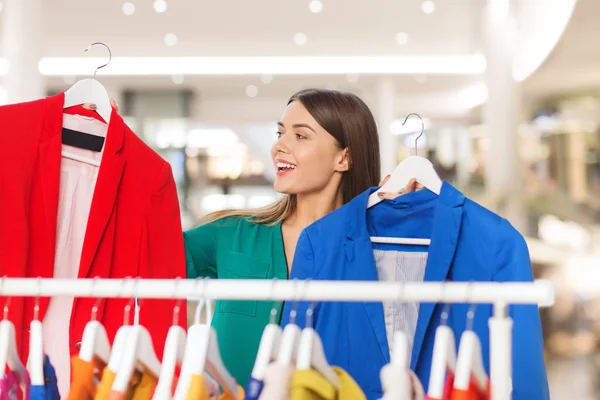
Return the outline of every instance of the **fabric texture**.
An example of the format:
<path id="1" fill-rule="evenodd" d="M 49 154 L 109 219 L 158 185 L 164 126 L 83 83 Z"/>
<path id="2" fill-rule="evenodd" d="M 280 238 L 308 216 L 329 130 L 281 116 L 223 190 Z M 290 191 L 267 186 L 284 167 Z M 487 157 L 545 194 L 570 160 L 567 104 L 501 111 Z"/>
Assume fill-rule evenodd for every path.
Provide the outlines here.
<path id="1" fill-rule="evenodd" d="M 17 375 L 12 370 L 6 374 L 5 379 L 0 379 L 0 400 L 29 400 L 31 392 L 30 393 L 31 384 L 29 375 L 26 370 L 22 385 Z"/>
<path id="2" fill-rule="evenodd" d="M 402 252 L 393 250 L 381 249 L 377 249 L 378 243 L 373 243 L 374 251 L 373 249 L 374 258 L 377 269 L 378 279 L 385 282 L 423 282 L 425 272 L 425 268 L 428 256 L 426 252 Z M 388 346 L 391 352 L 393 342 L 394 332 L 401 331 L 406 334 L 408 341 L 408 346 L 409 352 L 412 348 L 413 342 L 417 324 L 419 306 L 419 302 L 398 302 L 391 301 L 383 303 L 386 334 L 388 342 Z"/>
<path id="3" fill-rule="evenodd" d="M 243 400 L 245 396 L 245 392 L 243 388 L 239 385 L 237 388 L 237 393 L 231 393 L 230 391 L 226 390 L 218 397 L 218 400 Z"/>
<path id="4" fill-rule="evenodd" d="M 287 280 L 288 270 L 284 250 L 280 224 L 272 226 L 256 224 L 247 219 L 239 218 L 226 218 L 190 230 L 184 233 L 186 250 L 187 278 L 206 277 L 224 279 L 270 279 Z M 247 383 L 250 377 L 264 328 L 269 322 L 273 301 L 216 301 L 214 308 L 212 324 L 216 331 L 219 347 L 224 365 L 238 383 Z M 277 321 L 280 317 L 281 302 L 274 304 L 278 308 Z"/>
<path id="5" fill-rule="evenodd" d="M 393 200 L 386 200 L 367 210 L 367 198 L 377 187 L 370 188 L 342 207 L 325 216 L 303 230 L 298 241 L 290 279 L 378 281 L 370 236 L 431 238 L 424 281 L 461 281 L 532 282 L 533 278 L 527 245 L 522 235 L 504 219 L 470 200 L 448 183 L 444 181 L 439 196 L 426 189 L 400 196 Z M 381 368 L 390 361 L 383 305 L 375 302 L 354 303 L 324 302 L 316 304 L 313 317 L 313 326 L 322 339 L 324 350 L 329 362 L 347 370 L 361 387 L 369 400 L 375 400 L 383 395 L 379 375 Z M 512 357 L 513 363 L 513 388 L 512 395 L 514 400 L 547 400 L 549 393 L 543 353 L 543 341 L 538 307 L 534 305 L 509 306 L 510 317 L 514 320 Z M 422 303 L 419 308 L 410 365 L 426 389 L 429 379 L 435 331 L 439 323 L 444 304 Z M 479 305 L 474 317 L 473 329 L 481 340 L 485 370 L 489 375 L 489 319 L 492 315 L 492 305 Z M 471 305 L 454 303 L 450 308 L 448 324 L 457 338 L 465 329 L 465 317 Z M 423 251 L 422 246 L 389 245 L 397 251 Z M 282 325 L 289 323 L 290 303 L 285 303 Z M 310 302 L 299 302 L 297 315 L 305 315 Z M 300 318 L 295 322 L 303 327 L 304 319 Z"/>
<path id="6" fill-rule="evenodd" d="M 56 373 L 54 366 L 52 364 L 48 355 L 45 355 L 44 362 L 44 380 L 45 378 L 44 388 L 45 400 L 60 400 L 61 396 L 59 391 Z"/>
<path id="7" fill-rule="evenodd" d="M 146 370 L 141 376 L 139 380 L 136 384 L 131 386 L 132 396 L 129 398 L 132 400 L 147 400 L 151 399 L 155 387 L 157 382 L 157 378 L 148 372 Z"/>
<path id="8" fill-rule="evenodd" d="M 116 373 L 107 367 L 105 367 L 102 373 L 100 384 L 98 385 L 94 400 L 107 400 L 111 392 L 111 388 L 116 376 Z"/>
<path id="9" fill-rule="evenodd" d="M 209 400 L 210 398 L 208 389 L 203 375 L 193 375 L 190 377 L 190 381 L 186 400 Z"/>
<path id="10" fill-rule="evenodd" d="M 289 399 L 291 379 L 295 369 L 293 365 L 283 366 L 276 363 L 271 363 L 266 370 L 264 382 L 264 386 L 259 397 L 259 400 L 284 400 Z"/>
<path id="11" fill-rule="evenodd" d="M 185 276 L 185 258 L 178 195 L 170 165 L 138 137 L 113 109 L 109 123 L 88 220 L 77 278 L 119 278 L 132 277 L 170 279 Z M 44 99 L 0 106 L 0 149 L 4 149 L 0 159 L 0 221 L 6 222 L 0 225 L 0 275 L 10 277 L 53 278 L 55 270 L 60 185 L 63 113 L 99 119 L 98 113 L 79 106 L 64 109 L 64 92 Z M 141 303 L 140 320 L 152 335 L 153 343 L 163 343 L 172 322 L 173 300 L 146 299 Z M 27 327 L 32 319 L 36 298 L 15 298 L 11 300 L 9 318 L 15 326 L 21 359 L 27 359 L 29 338 Z M 70 357 L 78 353 L 77 346 L 97 299 L 77 297 L 74 301 L 68 333 Z M 129 299 L 101 299 L 97 314 L 111 341 L 123 322 L 123 310 Z M 39 298 L 40 318 L 44 319 L 49 303 L 48 298 Z M 179 322 L 185 330 L 186 322 L 183 317 Z M 163 348 L 155 349 L 160 359 Z"/>
<path id="12" fill-rule="evenodd" d="M 333 367 L 338 377 L 338 389 L 324 377 L 316 371 L 310 370 L 295 371 L 292 377 L 290 400 L 331 400 L 344 399 L 361 400 L 366 398 L 359 386 L 347 372 L 342 369 L 337 367 Z"/>
<path id="13" fill-rule="evenodd" d="M 45 400 L 47 399 L 45 386 L 41 385 L 32 385 L 30 389 L 30 399 L 33 400 Z"/>
<path id="14" fill-rule="evenodd" d="M 55 264 L 53 277 L 59 279 L 74 279 L 78 277 L 80 261 L 95 187 L 98 175 L 99 167 L 83 162 L 75 160 L 62 156 L 60 166 L 59 195 L 57 218 Z M 58 335 L 54 333 L 64 331 L 64 326 L 69 326 L 74 302 L 74 296 L 57 296 L 51 298 L 43 321 L 43 328 L 46 333 L 43 337 L 45 350 L 51 358 L 56 367 L 59 390 L 62 396 L 66 396 L 69 390 L 70 374 L 69 335 L 68 330 Z M 98 136 L 106 136 L 107 125 L 97 119 L 79 115 L 63 114 L 63 127 Z M 65 145 L 60 148 L 73 154 L 101 161 L 102 152 L 95 152 Z"/>
<path id="15" fill-rule="evenodd" d="M 248 384 L 246 389 L 245 400 L 258 400 L 264 386 L 264 382 L 253 378 L 251 377 Z"/>
<path id="16" fill-rule="evenodd" d="M 82 361 L 78 356 L 73 356 L 71 362 L 72 380 L 67 400 L 93 400 L 97 391 L 97 387 L 102 377 L 101 373 L 104 368 L 104 366 L 99 363 Z"/>

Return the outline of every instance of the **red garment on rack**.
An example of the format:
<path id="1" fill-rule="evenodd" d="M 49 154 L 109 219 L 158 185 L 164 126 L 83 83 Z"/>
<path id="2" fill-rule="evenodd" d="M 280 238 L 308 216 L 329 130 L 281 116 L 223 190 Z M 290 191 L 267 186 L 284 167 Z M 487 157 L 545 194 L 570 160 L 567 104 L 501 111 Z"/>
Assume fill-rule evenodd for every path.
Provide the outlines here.
<path id="1" fill-rule="evenodd" d="M 109 125 L 101 164 L 92 202 L 79 269 L 79 278 L 119 278 L 132 277 L 172 279 L 185 276 L 185 260 L 179 204 L 174 180 L 170 165 L 142 141 L 113 109 Z M 61 156 L 62 112 L 91 116 L 100 119 L 97 113 L 78 106 L 63 111 L 64 92 L 44 99 L 0 107 L 0 276 L 53 278 Z M 172 321 L 174 300 L 141 300 L 140 321 L 151 333 L 157 355 L 161 357 L 165 338 Z M 15 325 L 20 356 L 22 360 L 27 360 L 29 337 L 27 329 L 33 316 L 34 298 L 13 298 L 10 304 L 9 317 Z M 74 354 L 97 299 L 77 298 L 74 304 L 70 327 L 70 354 Z M 100 300 L 98 318 L 104 325 L 111 341 L 123 322 L 123 311 L 130 299 Z M 48 304 L 48 299 L 41 298 L 39 318 L 43 320 Z M 186 329 L 186 318 L 180 318 L 180 325 Z"/>

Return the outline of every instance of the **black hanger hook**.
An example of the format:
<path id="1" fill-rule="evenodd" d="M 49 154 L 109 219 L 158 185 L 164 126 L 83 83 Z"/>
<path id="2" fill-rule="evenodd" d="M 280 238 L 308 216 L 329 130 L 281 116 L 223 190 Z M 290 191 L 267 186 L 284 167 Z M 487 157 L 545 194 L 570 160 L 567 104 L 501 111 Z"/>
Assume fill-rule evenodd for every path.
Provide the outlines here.
<path id="1" fill-rule="evenodd" d="M 407 115 L 402 125 L 405 125 L 407 121 L 410 116 L 415 116 L 419 118 L 422 126 L 421 132 L 415 140 L 415 155 L 417 155 L 417 143 L 419 139 L 423 134 L 425 129 L 424 122 L 422 118 L 419 114 L 415 113 L 411 113 Z"/>
<path id="2" fill-rule="evenodd" d="M 96 79 L 96 75 L 99 69 L 103 68 L 110 64 L 110 63 L 112 59 L 112 53 L 110 49 L 105 43 L 99 42 L 94 42 L 83 51 L 87 52 L 92 46 L 96 45 L 100 45 L 104 46 L 108 50 L 109 56 L 109 57 L 108 61 L 104 64 L 96 68 L 96 69 L 93 76 L 94 81 Z"/>

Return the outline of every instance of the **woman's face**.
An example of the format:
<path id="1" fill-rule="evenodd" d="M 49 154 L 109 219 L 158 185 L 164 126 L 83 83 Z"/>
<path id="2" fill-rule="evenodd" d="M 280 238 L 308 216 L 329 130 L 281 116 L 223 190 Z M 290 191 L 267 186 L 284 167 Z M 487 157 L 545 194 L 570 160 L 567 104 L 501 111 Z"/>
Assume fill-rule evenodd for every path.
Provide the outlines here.
<path id="1" fill-rule="evenodd" d="M 318 193 L 329 187 L 336 191 L 341 179 L 341 172 L 348 170 L 349 162 L 346 149 L 340 149 L 337 145 L 335 139 L 322 127 L 317 122 L 300 101 L 293 101 L 287 107 L 277 128 L 277 139 L 271 150 L 272 157 L 277 176 L 274 185 L 276 191 L 286 194 L 303 194 Z"/>

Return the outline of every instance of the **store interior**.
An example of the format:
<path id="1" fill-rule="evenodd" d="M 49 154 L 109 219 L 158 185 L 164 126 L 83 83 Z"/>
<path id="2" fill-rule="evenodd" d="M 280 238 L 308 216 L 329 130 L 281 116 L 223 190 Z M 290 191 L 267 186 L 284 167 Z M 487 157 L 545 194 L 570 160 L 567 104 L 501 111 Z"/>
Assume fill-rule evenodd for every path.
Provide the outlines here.
<path id="1" fill-rule="evenodd" d="M 25 101 L 64 91 L 79 79 L 92 77 L 97 67 L 109 62 L 108 51 L 96 41 L 110 47 L 110 63 L 95 73 L 117 104 L 127 124 L 152 148 L 170 162 L 178 188 L 183 229 L 193 228 L 209 212 L 231 208 L 254 208 L 269 204 L 280 196 L 272 187 L 275 173 L 269 150 L 275 139 L 276 125 L 292 93 L 312 86 L 349 91 L 362 97 L 376 116 L 382 148 L 382 174 L 388 174 L 402 159 L 416 153 L 431 160 L 441 178 L 448 181 L 469 197 L 509 219 L 526 238 L 536 278 L 552 279 L 557 287 L 556 305 L 541 311 L 552 398 L 600 399 L 600 272 L 600 50 L 598 46 L 600 3 L 596 0 L 329 0 L 255 1 L 111 0 L 95 1 L 65 0 L 3 0 L 0 7 L 2 46 L 0 54 L 1 104 Z M 421 115 L 425 130 L 420 139 L 421 121 L 413 115 L 403 124 L 410 112 Z"/>

